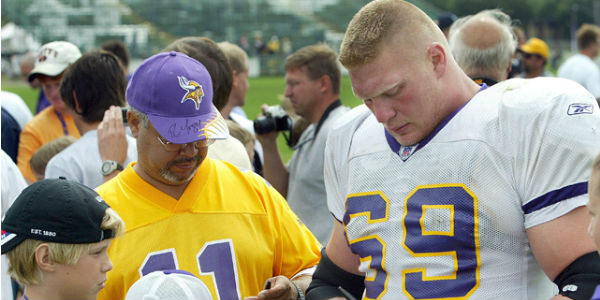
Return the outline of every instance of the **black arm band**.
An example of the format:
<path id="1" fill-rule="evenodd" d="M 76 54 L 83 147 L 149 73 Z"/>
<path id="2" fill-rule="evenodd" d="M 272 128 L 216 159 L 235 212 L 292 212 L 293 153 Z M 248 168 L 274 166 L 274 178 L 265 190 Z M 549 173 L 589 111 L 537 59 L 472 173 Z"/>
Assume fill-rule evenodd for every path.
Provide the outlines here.
<path id="1" fill-rule="evenodd" d="M 578 258 L 561 272 L 554 281 L 559 288 L 559 294 L 577 300 L 587 300 L 591 298 L 597 285 L 600 285 L 600 257 L 597 251 L 593 251 Z"/>
<path id="2" fill-rule="evenodd" d="M 364 283 L 365 276 L 355 275 L 340 268 L 329 259 L 326 254 L 325 248 L 323 248 L 321 252 L 321 259 L 313 275 L 313 278 L 306 292 L 306 300 L 318 300 L 327 299 L 335 297 L 344 297 L 343 293 L 338 289 L 339 285 L 359 300 L 361 298 L 365 288 Z"/>

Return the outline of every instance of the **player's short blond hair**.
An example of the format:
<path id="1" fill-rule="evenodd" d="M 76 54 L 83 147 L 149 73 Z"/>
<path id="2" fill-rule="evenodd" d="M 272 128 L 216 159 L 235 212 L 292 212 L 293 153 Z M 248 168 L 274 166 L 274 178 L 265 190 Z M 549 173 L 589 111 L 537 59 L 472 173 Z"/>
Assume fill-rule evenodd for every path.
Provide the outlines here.
<path id="1" fill-rule="evenodd" d="M 249 61 L 247 53 L 240 47 L 232 43 L 225 41 L 218 43 L 219 48 L 223 51 L 228 60 L 231 67 L 233 71 L 237 73 L 241 73 L 248 72 L 249 68 Z"/>
<path id="2" fill-rule="evenodd" d="M 422 11 L 412 4 L 401 0 L 376 0 L 369 3 L 356 13 L 350 22 L 341 45 L 339 60 L 346 68 L 350 69 L 364 65 L 377 57 L 383 46 L 392 43 L 407 50 L 405 54 L 410 55 L 409 50 L 419 51 L 421 45 L 429 44 L 434 41 L 442 43 L 447 49 L 447 42 L 444 35 L 432 19 Z M 400 37 L 399 43 L 394 39 Z"/>
<path id="3" fill-rule="evenodd" d="M 47 244 L 49 249 L 49 259 L 59 264 L 72 265 L 76 264 L 81 256 L 85 253 L 90 251 L 92 244 L 76 244 L 56 243 L 30 239 L 26 239 L 13 249 L 6 253 L 9 263 L 8 273 L 17 280 L 20 284 L 27 286 L 40 284 L 43 279 L 43 275 L 36 262 L 35 256 L 35 252 L 39 245 L 43 244 Z M 119 215 L 111 208 L 107 208 L 101 224 L 101 229 L 106 230 L 110 230 L 117 236 L 121 235 L 125 230 L 125 226 L 123 221 Z"/>

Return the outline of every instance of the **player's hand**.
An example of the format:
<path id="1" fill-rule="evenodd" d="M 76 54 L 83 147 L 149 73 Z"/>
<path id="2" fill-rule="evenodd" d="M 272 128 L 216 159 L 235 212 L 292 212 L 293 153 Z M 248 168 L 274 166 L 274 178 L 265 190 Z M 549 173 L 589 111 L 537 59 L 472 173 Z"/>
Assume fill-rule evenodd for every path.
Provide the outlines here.
<path id="1" fill-rule="evenodd" d="M 297 299 L 298 293 L 296 288 L 294 284 L 286 277 L 281 275 L 275 277 L 269 278 L 265 284 L 265 289 L 259 292 L 257 296 L 244 298 L 247 300 L 267 300 L 265 299 L 274 300 L 278 299 L 282 300 Z"/>
<path id="2" fill-rule="evenodd" d="M 116 106 L 112 106 L 107 110 L 105 111 L 103 120 L 99 125 L 97 129 L 98 141 L 98 147 L 102 161 L 111 160 L 115 161 L 123 166 L 127 156 L 127 150 L 128 146 L 126 136 L 125 128 L 123 124 L 122 112 L 120 107 Z"/>

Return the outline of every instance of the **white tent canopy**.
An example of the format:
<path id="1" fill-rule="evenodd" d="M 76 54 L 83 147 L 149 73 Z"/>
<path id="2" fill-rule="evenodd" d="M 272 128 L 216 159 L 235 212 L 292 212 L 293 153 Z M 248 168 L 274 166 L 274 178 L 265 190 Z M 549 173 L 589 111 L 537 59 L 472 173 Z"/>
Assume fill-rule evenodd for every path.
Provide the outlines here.
<path id="1" fill-rule="evenodd" d="M 32 50 L 36 50 L 40 48 L 41 44 L 30 34 L 22 28 L 11 22 L 1 27 L 1 42 L 2 48 L 1 50 L 3 55 L 12 54 L 20 54 L 25 53 Z"/>

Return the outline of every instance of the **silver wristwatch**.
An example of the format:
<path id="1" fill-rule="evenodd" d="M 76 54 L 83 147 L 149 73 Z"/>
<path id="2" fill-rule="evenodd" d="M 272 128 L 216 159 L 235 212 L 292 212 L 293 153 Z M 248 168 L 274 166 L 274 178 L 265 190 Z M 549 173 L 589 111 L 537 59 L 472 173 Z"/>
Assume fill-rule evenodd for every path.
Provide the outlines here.
<path id="1" fill-rule="evenodd" d="M 117 170 L 121 171 L 123 170 L 123 166 L 122 166 L 118 163 L 116 161 L 108 160 L 102 163 L 101 171 L 103 175 L 103 176 L 107 176 L 111 174 L 115 171 Z"/>

